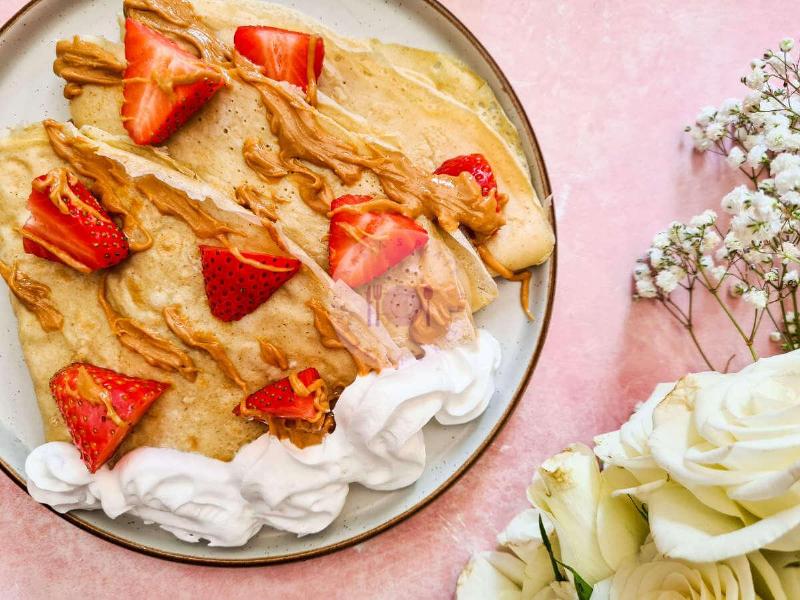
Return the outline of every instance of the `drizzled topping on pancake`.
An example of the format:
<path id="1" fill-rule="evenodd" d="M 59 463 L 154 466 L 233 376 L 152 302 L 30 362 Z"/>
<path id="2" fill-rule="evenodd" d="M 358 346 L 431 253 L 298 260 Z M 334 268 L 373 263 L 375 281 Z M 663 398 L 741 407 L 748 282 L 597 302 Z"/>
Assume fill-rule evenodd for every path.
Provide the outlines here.
<path id="1" fill-rule="evenodd" d="M 75 393 L 79 399 L 84 399 L 93 404 L 105 406 L 106 410 L 106 416 L 112 420 L 117 426 L 121 426 L 125 423 L 115 410 L 111 400 L 111 394 L 107 389 L 96 382 L 88 372 L 84 366 L 80 366 L 77 372 Z"/>
<path id="2" fill-rule="evenodd" d="M 289 367 L 289 363 L 283 351 L 268 341 L 262 338 L 259 338 L 260 352 L 262 359 L 268 364 L 282 370 L 287 370 Z"/>
<path id="3" fill-rule="evenodd" d="M 71 40 L 62 40 L 56 43 L 56 59 L 53 65 L 53 72 L 66 81 L 63 93 L 65 98 L 71 99 L 80 95 L 85 84 L 112 86 L 121 84 L 125 64 L 99 45 L 74 36 Z"/>
<path id="4" fill-rule="evenodd" d="M 275 221 L 279 218 L 274 209 L 273 202 L 254 187 L 250 185 L 245 184 L 238 186 L 235 190 L 235 200 L 243 207 L 247 208 L 262 220 Z"/>
<path id="5" fill-rule="evenodd" d="M 136 216 L 144 199 L 132 179 L 119 164 L 98 154 L 92 143 L 83 137 L 70 135 L 65 132 L 64 125 L 48 118 L 42 123 L 48 137 L 51 147 L 57 156 L 68 163 L 78 174 L 91 180 L 90 190 L 98 196 L 104 208 L 110 213 L 121 216 L 123 221 L 123 230 L 128 240 L 131 251 L 144 251 L 152 246 L 152 237 L 143 227 Z"/>
<path id="6" fill-rule="evenodd" d="M 528 270 L 517 273 L 515 273 L 500 263 L 489 250 L 485 244 L 478 244 L 476 248 L 481 258 L 486 265 L 500 276 L 509 281 L 521 282 L 520 297 L 520 301 L 522 308 L 529 320 L 535 320 L 530 308 L 530 287 L 532 279 L 532 273 Z"/>
<path id="7" fill-rule="evenodd" d="M 19 270 L 17 262 L 11 267 L 0 260 L 0 275 L 5 281 L 16 298 L 30 311 L 36 316 L 43 330 L 49 332 L 60 330 L 63 326 L 63 316 L 53 303 L 51 296 L 51 290 L 48 286 L 33 279 Z"/>
<path id="8" fill-rule="evenodd" d="M 125 317 L 115 310 L 109 302 L 106 293 L 108 277 L 104 277 L 100 285 L 98 296 L 98 301 L 105 314 L 112 332 L 123 346 L 143 357 L 148 364 L 157 368 L 170 372 L 177 372 L 187 380 L 196 381 L 198 371 L 190 357 L 173 343 L 147 330 L 133 319 Z"/>
<path id="9" fill-rule="evenodd" d="M 318 332 L 323 346 L 330 349 L 343 349 L 349 352 L 357 368 L 359 375 L 365 375 L 374 370 L 378 372 L 384 368 L 391 366 L 391 362 L 384 352 L 379 352 L 368 347 L 364 340 L 351 330 L 347 323 L 347 319 L 337 311 L 331 312 L 318 300 L 314 299 L 307 303 L 314 315 L 314 325 Z"/>
<path id="10" fill-rule="evenodd" d="M 190 3 L 184 0 L 124 0 L 123 7 L 125 16 L 136 20 L 155 30 L 184 44 L 205 60 L 221 64 L 228 60 L 230 53 L 224 44 L 219 41 L 213 31 L 199 19 Z"/>
<path id="11" fill-rule="evenodd" d="M 442 338 L 448 331 L 452 318 L 452 313 L 463 311 L 466 303 L 455 286 L 451 285 L 446 287 L 426 285 L 419 285 L 416 290 L 422 307 L 411 323 L 410 336 L 413 341 L 421 345 L 434 343 Z"/>
<path id="12" fill-rule="evenodd" d="M 216 362 L 222 372 L 247 394 L 247 385 L 241 376 L 219 340 L 216 336 L 210 333 L 195 330 L 178 306 L 169 306 L 163 309 L 163 316 L 170 330 L 182 341 L 189 346 L 205 352 Z"/>

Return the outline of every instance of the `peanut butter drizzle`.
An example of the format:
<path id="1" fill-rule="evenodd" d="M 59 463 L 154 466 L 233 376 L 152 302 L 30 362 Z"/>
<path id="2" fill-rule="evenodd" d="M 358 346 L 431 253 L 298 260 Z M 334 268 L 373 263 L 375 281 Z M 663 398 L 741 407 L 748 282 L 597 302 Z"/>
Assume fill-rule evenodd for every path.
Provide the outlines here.
<path id="1" fill-rule="evenodd" d="M 387 198 L 374 198 L 367 201 L 356 204 L 343 204 L 326 214 L 330 218 L 337 214 L 343 213 L 362 214 L 369 212 L 392 212 L 401 214 L 412 219 L 418 217 L 419 213 L 414 211 L 412 207 L 398 203 Z"/>
<path id="2" fill-rule="evenodd" d="M 18 232 L 23 238 L 28 239 L 43 247 L 49 252 L 54 255 L 62 262 L 68 266 L 82 273 L 88 274 L 92 272 L 91 268 L 75 259 L 66 252 L 42 238 L 23 229 L 19 229 Z"/>
<path id="3" fill-rule="evenodd" d="M 177 75 L 166 69 L 153 70 L 149 77 L 132 77 L 123 79 L 123 83 L 153 83 L 170 98 L 174 97 L 176 86 L 190 85 L 202 80 L 207 80 L 215 82 L 227 82 L 228 79 L 226 73 L 217 65 L 198 66 L 193 69 L 191 73 Z"/>
<path id="4" fill-rule="evenodd" d="M 123 7 L 125 16 L 132 18 L 165 35 L 183 42 L 193 48 L 198 55 L 205 60 L 220 64 L 224 63 L 229 59 L 230 53 L 224 44 L 218 40 L 215 34 L 195 13 L 191 4 L 184 0 L 124 0 Z"/>
<path id="5" fill-rule="evenodd" d="M 247 394 L 247 385 L 241 376 L 217 337 L 210 333 L 193 330 L 190 323 L 182 313 L 179 306 L 169 306 L 163 309 L 163 316 L 170 330 L 182 341 L 189 346 L 206 352 L 217 364 L 224 374 Z"/>
<path id="6" fill-rule="evenodd" d="M 282 370 L 286 370 L 290 367 L 284 352 L 268 341 L 262 338 L 257 338 L 260 346 L 260 353 L 263 360 L 268 364 Z"/>
<path id="7" fill-rule="evenodd" d="M 409 332 L 411 339 L 418 344 L 432 344 L 439 340 L 446 335 L 452 320 L 452 313 L 463 311 L 467 304 L 454 286 L 450 284 L 445 287 L 436 287 L 428 285 L 417 286 L 416 291 L 421 303 L 421 309 L 413 320 Z"/>
<path id="8" fill-rule="evenodd" d="M 106 86 L 120 85 L 126 65 L 111 53 L 95 43 L 87 42 L 76 35 L 70 40 L 62 40 L 56 43 L 56 59 L 53 65 L 53 72 L 66 81 L 63 93 L 65 98 L 71 99 L 81 95 L 84 84 L 92 84 Z"/>
<path id="9" fill-rule="evenodd" d="M 535 320 L 529 305 L 530 286 L 532 279 L 532 273 L 528 270 L 519 273 L 515 273 L 503 265 L 495 258 L 484 244 L 478 244 L 476 247 L 481 258 L 486 265 L 500 276 L 509 281 L 516 281 L 521 283 L 520 294 L 520 301 L 522 308 L 529 320 Z"/>
<path id="10" fill-rule="evenodd" d="M 122 217 L 124 232 L 128 240 L 130 249 L 135 252 L 147 250 L 153 245 L 152 237 L 141 224 L 136 215 L 143 199 L 132 179 L 119 164 L 112 160 L 97 154 L 96 149 L 88 140 L 80 137 L 67 135 L 62 124 L 49 119 L 42 122 L 51 146 L 57 156 L 68 163 L 80 175 L 91 181 L 90 189 L 100 198 L 101 203 L 108 212 Z"/>
<path id="11" fill-rule="evenodd" d="M 78 178 L 74 173 L 63 167 L 53 169 L 47 173 L 43 179 L 38 178 L 33 181 L 32 188 L 42 194 L 47 194 L 50 200 L 60 213 L 68 215 L 70 211 L 70 206 L 74 206 L 77 210 L 88 213 L 97 219 L 106 219 L 103 215 L 93 206 L 83 200 L 72 188 L 78 184 Z"/>
<path id="12" fill-rule="evenodd" d="M 275 153 L 257 140 L 251 138 L 245 141 L 243 148 L 243 154 L 245 161 L 263 180 L 270 182 L 288 175 L 292 176 L 297 184 L 300 195 L 304 202 L 311 208 L 317 212 L 325 214 L 330 210 L 330 205 L 333 200 L 333 193 L 328 184 L 322 176 L 315 172 L 299 161 L 292 158 L 284 159 L 283 153 Z"/>
<path id="13" fill-rule="evenodd" d="M 63 326 L 63 316 L 53 303 L 51 296 L 51 290 L 48 286 L 29 277 L 18 269 L 18 264 L 14 263 L 12 268 L 0 260 L 0 275 L 5 280 L 11 291 L 24 306 L 35 315 L 44 331 L 49 332 L 60 330 Z"/>
<path id="14" fill-rule="evenodd" d="M 317 93 L 318 89 L 315 69 L 316 49 L 319 36 L 312 34 L 309 39 L 308 43 L 307 60 L 307 76 L 306 99 L 309 104 L 313 106 L 317 106 Z"/>
<path id="15" fill-rule="evenodd" d="M 294 267 L 280 267 L 259 262 L 246 257 L 241 252 L 239 248 L 233 245 L 229 238 L 229 234 L 242 235 L 242 233 L 228 226 L 208 213 L 200 207 L 199 202 L 191 200 L 184 191 L 173 188 L 151 175 L 146 175 L 138 180 L 136 185 L 162 214 L 179 218 L 187 224 L 199 239 L 215 239 L 226 247 L 240 262 L 261 270 L 276 272 L 290 272 Z"/>
<path id="16" fill-rule="evenodd" d="M 110 392 L 93 379 L 84 366 L 79 367 L 76 379 L 76 392 L 78 397 L 96 405 L 103 405 L 106 409 L 107 417 L 111 419 L 117 426 L 127 426 L 127 424 L 118 414 L 113 406 Z"/>
<path id="17" fill-rule="evenodd" d="M 304 397 L 312 396 L 316 415 L 310 422 L 304 419 L 293 419 L 268 415 L 247 406 L 247 398 L 242 399 L 239 406 L 239 415 L 248 418 L 254 418 L 266 423 L 269 428 L 270 434 L 282 439 L 288 439 L 295 445 L 301 448 L 321 443 L 325 435 L 333 431 L 335 423 L 325 382 L 321 378 L 316 380 L 308 386 L 304 385 L 295 372 L 291 372 L 288 378 L 294 394 Z"/>
<path id="18" fill-rule="evenodd" d="M 314 316 L 314 323 L 323 346 L 330 349 L 344 349 L 350 354 L 356 366 L 359 375 L 365 375 L 374 370 L 379 373 L 382 368 L 389 366 L 388 362 L 374 355 L 360 343 L 359 337 L 350 330 L 346 323 L 339 319 L 335 322 L 326 308 L 315 298 L 306 303 L 312 311 Z"/>
<path id="19" fill-rule="evenodd" d="M 247 184 L 243 184 L 235 188 L 235 199 L 238 204 L 248 209 L 262 220 L 277 221 L 278 217 L 270 200 L 255 188 Z"/>
<path id="20" fill-rule="evenodd" d="M 190 357 L 173 343 L 152 333 L 131 318 L 124 317 L 112 308 L 106 296 L 107 276 L 102 279 L 98 295 L 98 301 L 105 314 L 112 331 L 122 345 L 132 351 L 142 356 L 147 363 L 157 368 L 170 372 L 177 372 L 187 380 L 192 382 L 196 380 L 198 371 Z"/>

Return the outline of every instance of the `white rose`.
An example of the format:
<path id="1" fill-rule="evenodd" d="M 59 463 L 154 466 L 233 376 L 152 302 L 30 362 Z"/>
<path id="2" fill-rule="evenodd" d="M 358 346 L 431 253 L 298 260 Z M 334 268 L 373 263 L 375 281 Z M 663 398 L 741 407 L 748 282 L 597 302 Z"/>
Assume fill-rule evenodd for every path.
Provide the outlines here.
<path id="1" fill-rule="evenodd" d="M 739 557 L 718 563 L 695 564 L 680 560 L 670 559 L 660 555 L 652 542 L 643 546 L 638 556 L 632 557 L 625 561 L 613 576 L 595 586 L 591 600 L 634 600 L 664 598 L 675 600 L 685 599 L 722 600 L 732 599 L 743 600 L 756 600 L 757 596 L 749 563 L 747 557 Z"/>
<path id="2" fill-rule="evenodd" d="M 659 550 L 670 557 L 699 562 L 723 560 L 762 548 L 784 551 L 800 548 L 800 372 L 800 351 L 760 360 L 737 374 L 703 373 L 685 377 L 653 411 L 653 430 L 647 441 L 654 463 L 669 474 L 669 483 L 638 490 L 640 498 L 647 502 L 652 533 Z"/>
<path id="3" fill-rule="evenodd" d="M 556 533 L 548 517 L 535 509 L 529 509 L 517 515 L 496 538 L 503 550 L 479 553 L 473 557 L 459 576 L 456 595 L 458 600 L 481 600 L 498 598 L 504 600 L 578 600 L 574 585 L 568 581 L 556 582 L 551 560 L 543 543 L 539 527 L 539 516 L 556 555 L 559 547 Z"/>
<path id="4" fill-rule="evenodd" d="M 608 577 L 623 560 L 635 554 L 647 534 L 647 523 L 631 499 L 624 495 L 612 496 L 617 490 L 634 487 L 639 483 L 632 475 L 617 467 L 608 468 L 601 473 L 596 459 L 588 447 L 576 444 L 545 461 L 537 471 L 528 490 L 528 496 L 532 503 L 550 517 L 558 537 L 561 561 L 572 568 L 590 584 Z"/>
<path id="5" fill-rule="evenodd" d="M 783 592 L 786 598 L 800 598 L 800 552 L 794 552 L 790 553 L 765 551 L 763 554 L 767 562 L 767 565 L 760 564 L 759 574 L 769 587 L 769 590 L 775 598 L 781 597 L 779 592 Z M 752 565 L 756 567 L 757 563 Z"/>

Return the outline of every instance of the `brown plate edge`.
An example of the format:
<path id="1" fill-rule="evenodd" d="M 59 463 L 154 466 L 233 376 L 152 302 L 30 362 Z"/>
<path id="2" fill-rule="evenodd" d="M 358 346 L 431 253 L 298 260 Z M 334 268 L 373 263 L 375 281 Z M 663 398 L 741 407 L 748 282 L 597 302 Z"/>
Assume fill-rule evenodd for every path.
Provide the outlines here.
<path id="1" fill-rule="evenodd" d="M 340 542 L 307 551 L 261 558 L 239 559 L 223 559 L 201 558 L 162 550 L 130 541 L 101 529 L 73 514 L 56 512 L 51 506 L 43 505 L 56 515 L 78 527 L 110 543 L 153 557 L 185 564 L 220 567 L 251 567 L 292 562 L 329 554 L 363 542 L 391 528 L 423 509 L 445 492 L 473 466 L 495 439 L 507 422 L 519 403 L 529 383 L 545 343 L 550 323 L 556 287 L 557 257 L 558 242 L 547 262 L 549 273 L 549 284 L 542 331 L 523 378 L 514 393 L 514 398 L 502 416 L 481 444 L 451 476 L 425 498 L 407 510 L 373 529 Z M 556 221 L 550 181 L 542 153 L 528 116 L 508 79 L 484 46 L 468 28 L 448 9 L 437 0 L 423 0 L 454 26 L 479 53 L 493 71 L 522 121 L 523 131 L 534 151 L 534 159 L 545 199 L 550 198 L 549 216 L 557 241 Z M 44 0 L 30 0 L 0 27 L 0 37 L 27 12 Z M 17 471 L 0 458 L 0 469 L 21 488 L 27 492 L 26 482 Z"/>

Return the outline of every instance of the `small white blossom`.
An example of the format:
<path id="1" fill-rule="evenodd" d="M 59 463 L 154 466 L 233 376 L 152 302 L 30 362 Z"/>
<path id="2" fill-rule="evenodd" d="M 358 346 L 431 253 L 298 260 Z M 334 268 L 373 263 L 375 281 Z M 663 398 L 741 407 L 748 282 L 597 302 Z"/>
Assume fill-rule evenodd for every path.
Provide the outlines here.
<path id="1" fill-rule="evenodd" d="M 696 118 L 697 124 L 703 127 L 707 126 L 715 116 L 717 112 L 717 107 L 709 105 L 701 109 Z"/>
<path id="2" fill-rule="evenodd" d="M 767 293 L 763 290 L 756 288 L 751 288 L 742 295 L 742 299 L 757 309 L 765 309 L 767 302 Z"/>
<path id="3" fill-rule="evenodd" d="M 794 45 L 794 39 L 789 37 L 788 37 L 781 40 L 779 44 L 781 51 L 787 53 L 791 51 Z"/>
<path id="4" fill-rule="evenodd" d="M 723 261 L 729 258 L 730 252 L 726 246 L 721 246 L 715 253 L 715 257 L 717 261 Z"/>
<path id="5" fill-rule="evenodd" d="M 653 279 L 641 279 L 636 281 L 636 292 L 639 297 L 646 298 L 655 298 L 657 295 L 657 290 L 652 280 Z"/>
<path id="6" fill-rule="evenodd" d="M 666 231 L 662 231 L 655 235 L 652 241 L 652 245 L 654 248 L 663 249 L 671 244 L 670 236 Z"/>
<path id="7" fill-rule="evenodd" d="M 750 199 L 751 192 L 746 186 L 742 185 L 735 188 L 730 192 L 724 196 L 721 202 L 721 206 L 724 211 L 729 214 L 735 214 L 741 211 L 746 201 Z"/>
<path id="8" fill-rule="evenodd" d="M 722 266 L 716 266 L 711 269 L 709 273 L 712 280 L 716 283 L 721 282 L 724 278 L 727 272 L 726 268 Z"/>
<path id="9" fill-rule="evenodd" d="M 767 147 L 762 144 L 757 144 L 750 149 L 747 156 L 747 164 L 753 168 L 757 168 L 761 166 L 762 162 L 766 158 Z"/>
<path id="10" fill-rule="evenodd" d="M 785 204 L 791 206 L 800 206 L 800 194 L 796 191 L 790 191 L 781 195 L 781 201 Z"/>
<path id="11" fill-rule="evenodd" d="M 702 213 L 693 217 L 690 221 L 690 225 L 693 227 L 700 227 L 713 225 L 717 219 L 717 213 L 711 209 L 707 209 Z"/>
<path id="12" fill-rule="evenodd" d="M 783 242 L 781 246 L 780 253 L 781 255 L 790 260 L 797 260 L 800 256 L 800 251 L 794 243 L 788 242 Z"/>
<path id="13" fill-rule="evenodd" d="M 748 286 L 742 282 L 738 281 L 729 287 L 729 295 L 736 297 L 740 297 L 748 290 Z"/>
<path id="14" fill-rule="evenodd" d="M 766 272 L 763 277 L 765 281 L 769 282 L 774 283 L 778 281 L 780 277 L 776 269 L 772 269 Z"/>
<path id="15" fill-rule="evenodd" d="M 791 311 L 787 311 L 785 316 L 785 320 L 788 322 L 794 322 L 796 318 L 795 312 Z"/>
<path id="16" fill-rule="evenodd" d="M 785 273 L 783 280 L 783 284 L 791 286 L 797 286 L 800 281 L 800 274 L 795 270 L 790 270 Z M 787 318 L 788 320 L 788 313 Z"/>
<path id="17" fill-rule="evenodd" d="M 781 171 L 775 176 L 775 187 L 778 194 L 782 195 L 792 191 L 797 191 L 797 188 L 800 187 L 800 167 L 792 167 Z"/>
<path id="18" fill-rule="evenodd" d="M 705 130 L 705 134 L 707 138 L 713 141 L 717 141 L 721 139 L 724 135 L 726 130 L 724 124 L 719 122 L 715 120 L 708 125 Z"/>
<path id="19" fill-rule="evenodd" d="M 791 334 L 795 334 L 797 330 L 797 326 L 794 324 L 789 324 L 786 328 L 787 332 Z"/>
<path id="20" fill-rule="evenodd" d="M 649 258 L 650 262 L 653 267 L 657 268 L 661 267 L 664 263 L 664 255 L 663 251 L 659 248 L 651 248 L 649 252 Z"/>
<path id="21" fill-rule="evenodd" d="M 640 262 L 636 264 L 636 265 L 633 271 L 633 276 L 636 281 L 649 278 L 651 277 L 651 272 L 649 266 L 644 263 Z"/>
<path id="22" fill-rule="evenodd" d="M 713 251 L 722 241 L 721 236 L 713 229 L 707 229 L 704 234 L 703 238 L 700 245 L 700 250 L 705 253 Z"/>
<path id="23" fill-rule="evenodd" d="M 660 271 L 656 277 L 655 282 L 659 289 L 667 295 L 676 289 L 680 281 L 685 275 L 680 269 L 676 267 Z"/>
<path id="24" fill-rule="evenodd" d="M 744 99 L 742 103 L 742 110 L 746 112 L 751 112 L 759 109 L 763 97 L 761 91 L 753 91 L 748 94 Z"/>
<path id="25" fill-rule="evenodd" d="M 690 126 L 687 130 L 693 141 L 695 148 L 699 151 L 704 151 L 711 147 L 712 143 L 708 138 L 702 128 L 695 126 Z"/>
<path id="26" fill-rule="evenodd" d="M 729 152 L 726 158 L 727 163 L 733 168 L 737 168 L 744 162 L 746 158 L 744 153 L 739 146 L 733 146 Z"/>
<path id="27" fill-rule="evenodd" d="M 776 343 L 781 341 L 783 337 L 780 331 L 772 331 L 769 336 L 769 338 L 772 342 Z"/>
<path id="28" fill-rule="evenodd" d="M 784 152 L 776 155 L 770 162 L 770 173 L 774 176 L 783 171 L 792 168 L 800 168 L 800 155 L 792 154 L 793 153 Z"/>
<path id="29" fill-rule="evenodd" d="M 755 66 L 749 74 L 745 78 L 745 85 L 754 90 L 758 90 L 762 89 L 766 81 L 766 76 L 761 66 Z"/>
<path id="30" fill-rule="evenodd" d="M 786 149 L 788 143 L 791 138 L 791 133 L 787 125 L 781 125 L 772 128 L 765 134 L 765 142 L 768 149 L 774 151 L 780 151 Z"/>

